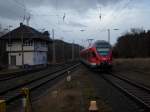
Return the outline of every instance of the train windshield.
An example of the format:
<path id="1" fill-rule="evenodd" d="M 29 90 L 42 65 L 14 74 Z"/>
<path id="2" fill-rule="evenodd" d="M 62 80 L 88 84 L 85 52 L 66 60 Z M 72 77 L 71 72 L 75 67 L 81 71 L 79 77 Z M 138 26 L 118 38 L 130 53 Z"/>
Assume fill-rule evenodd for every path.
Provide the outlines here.
<path id="1" fill-rule="evenodd" d="M 111 48 L 111 46 L 108 42 L 102 41 L 97 41 L 95 44 L 97 48 L 104 48 L 102 49 L 107 48 Z"/>
<path id="2" fill-rule="evenodd" d="M 109 49 L 107 49 L 97 48 L 97 53 L 102 56 L 107 56 L 109 53 Z"/>

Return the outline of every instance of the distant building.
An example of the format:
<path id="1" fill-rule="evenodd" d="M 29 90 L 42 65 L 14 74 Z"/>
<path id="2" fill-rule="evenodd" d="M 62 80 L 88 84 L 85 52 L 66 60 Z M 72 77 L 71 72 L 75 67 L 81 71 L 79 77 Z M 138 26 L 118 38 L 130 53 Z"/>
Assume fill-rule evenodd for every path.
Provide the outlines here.
<path id="1" fill-rule="evenodd" d="M 50 38 L 49 39 L 49 35 L 48 31 L 46 31 L 43 33 L 40 32 L 30 27 L 25 25 L 22 23 L 20 23 L 20 27 L 19 27 L 15 29 L 10 32 L 9 32 L 1 37 L 0 38 L 1 40 L 6 42 L 6 50 L 8 54 L 8 64 L 10 67 L 14 67 L 26 65 L 32 65 L 30 66 L 39 65 L 43 65 L 48 63 L 47 56 L 48 50 L 48 46 L 49 42 L 52 42 Z"/>

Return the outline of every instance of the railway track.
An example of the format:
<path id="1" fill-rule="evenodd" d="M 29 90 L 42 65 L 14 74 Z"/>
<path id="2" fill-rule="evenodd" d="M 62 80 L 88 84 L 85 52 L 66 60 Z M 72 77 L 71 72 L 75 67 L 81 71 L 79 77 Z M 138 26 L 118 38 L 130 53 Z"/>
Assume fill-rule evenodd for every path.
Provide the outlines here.
<path id="1" fill-rule="evenodd" d="M 113 73 L 109 73 L 102 76 L 102 77 L 116 87 L 127 95 L 131 98 L 137 103 L 140 104 L 140 105 L 144 110 L 145 111 L 147 112 L 150 111 L 150 88 L 148 88 L 135 82 L 136 81 L 131 80 L 126 77 L 121 76 Z"/>
<path id="2" fill-rule="evenodd" d="M 73 64 L 75 65 L 66 66 L 60 69 L 56 70 L 52 72 L 47 73 L 44 75 L 40 77 L 34 79 L 28 82 L 17 85 L 11 88 L 8 88 L 3 91 L 0 92 L 0 96 L 4 99 L 6 100 L 6 104 L 9 104 L 15 100 L 19 98 L 21 98 L 22 94 L 21 96 L 20 89 L 24 87 L 30 88 L 29 89 L 31 92 L 35 90 L 41 86 L 60 77 L 61 76 L 63 76 L 67 71 L 71 71 L 72 70 L 78 66 L 80 65 L 78 64 Z"/>
<path id="3" fill-rule="evenodd" d="M 65 67 L 67 67 L 71 65 L 72 64 L 65 64 L 65 65 L 54 67 L 52 69 L 52 67 L 45 70 L 39 71 L 40 72 L 35 72 L 28 74 L 27 74 L 20 76 L 14 78 L 14 77 L 8 80 L 2 81 L 0 81 L 0 95 L 7 93 L 8 89 L 10 91 L 16 88 L 18 88 L 19 85 L 23 85 L 29 82 L 33 82 L 35 80 L 43 77 L 47 75 L 45 74 L 54 73 L 56 71 L 63 69 Z"/>
<path id="4" fill-rule="evenodd" d="M 37 68 L 39 69 L 35 68 L 37 69 L 25 70 L 21 71 L 12 73 L 4 74 L 3 77 L 0 77 L 0 82 L 9 80 L 20 77 L 24 77 L 24 75 L 28 75 L 32 73 L 36 73 L 40 71 L 47 69 L 45 68 L 39 68 L 41 69 Z M 49 67 L 49 69 L 53 69 L 54 67 L 58 67 L 65 66 L 65 64 L 61 65 L 54 65 Z"/>
<path id="5" fill-rule="evenodd" d="M 25 70 L 17 72 L 5 74 L 3 74 L 3 76 L 0 77 L 0 82 L 10 80 L 14 78 L 21 77 L 25 75 L 27 75 L 31 73 L 38 72 L 45 69 L 46 68 L 42 68 L 40 69 L 35 69 L 29 70 Z M 1 74 L 1 75 L 2 75 L 2 74 Z"/>

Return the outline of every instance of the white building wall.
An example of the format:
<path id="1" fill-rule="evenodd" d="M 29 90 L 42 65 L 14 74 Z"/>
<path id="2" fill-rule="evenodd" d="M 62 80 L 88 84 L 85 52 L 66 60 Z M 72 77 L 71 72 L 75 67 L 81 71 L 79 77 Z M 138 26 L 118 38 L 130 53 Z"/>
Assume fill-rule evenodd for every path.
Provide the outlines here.
<path id="1" fill-rule="evenodd" d="M 44 44 L 46 45 L 41 44 L 41 42 L 35 42 L 37 43 L 33 43 L 32 46 L 24 46 L 24 64 L 32 65 L 47 64 L 47 57 L 48 47 L 46 43 Z M 10 57 L 12 56 L 16 56 L 16 64 L 17 66 L 21 66 L 22 64 L 22 49 L 21 42 L 13 42 L 12 46 L 7 45 L 9 44 L 6 45 L 6 50 L 8 51 L 9 65 L 11 62 Z M 11 54 L 10 52 L 11 50 Z"/>
<path id="2" fill-rule="evenodd" d="M 34 44 L 34 47 L 36 51 L 48 51 L 48 47 L 46 43 L 43 45 L 42 46 L 40 42 L 38 42 Z"/>
<path id="3" fill-rule="evenodd" d="M 33 65 L 34 65 L 34 63 L 33 59 L 34 53 L 32 52 L 24 52 L 24 64 Z M 10 60 L 11 55 L 12 56 L 16 56 L 16 64 L 17 66 L 21 66 L 22 64 L 22 53 L 21 52 L 17 53 L 19 52 L 15 53 L 9 53 L 8 57 L 9 55 L 9 64 L 11 63 Z"/>
<path id="4" fill-rule="evenodd" d="M 47 64 L 47 52 L 34 52 L 34 63 L 35 65 L 42 64 Z"/>
<path id="5" fill-rule="evenodd" d="M 35 65 L 33 60 L 34 56 L 34 52 L 25 52 L 24 55 L 24 64 L 33 65 Z"/>

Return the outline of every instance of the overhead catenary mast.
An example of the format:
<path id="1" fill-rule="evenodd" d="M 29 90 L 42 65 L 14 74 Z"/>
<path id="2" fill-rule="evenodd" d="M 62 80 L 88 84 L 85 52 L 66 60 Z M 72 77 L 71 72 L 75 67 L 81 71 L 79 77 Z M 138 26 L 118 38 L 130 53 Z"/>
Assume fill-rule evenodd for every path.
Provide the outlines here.
<path id="1" fill-rule="evenodd" d="M 101 10 L 101 6 L 99 12 L 100 10 L 99 14 L 99 18 L 101 22 L 102 17 Z"/>
<path id="2" fill-rule="evenodd" d="M 74 41 L 73 39 L 72 48 L 72 62 L 74 59 Z"/>
<path id="3" fill-rule="evenodd" d="M 24 11 L 23 20 L 22 18 L 22 23 L 26 22 L 26 24 L 28 27 L 30 22 L 31 16 L 30 12 L 27 12 L 27 7 L 26 9 L 25 1 L 22 2 L 24 3 L 20 5 L 23 7 Z M 17 1 L 17 3 L 18 3 L 18 2 Z M 19 2 L 19 4 L 20 4 L 20 3 Z"/>
<path id="4" fill-rule="evenodd" d="M 87 39 L 89 46 L 91 46 L 94 39 Z"/>
<path id="5" fill-rule="evenodd" d="M 26 22 L 27 26 L 29 26 L 30 18 L 31 20 L 30 14 L 27 18 L 26 16 Z"/>

